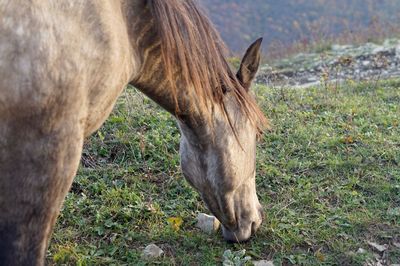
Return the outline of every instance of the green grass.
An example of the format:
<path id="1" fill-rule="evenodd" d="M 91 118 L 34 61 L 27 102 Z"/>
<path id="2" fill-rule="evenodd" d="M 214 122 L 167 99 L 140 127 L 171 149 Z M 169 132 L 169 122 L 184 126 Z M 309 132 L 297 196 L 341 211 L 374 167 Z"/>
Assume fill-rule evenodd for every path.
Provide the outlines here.
<path id="1" fill-rule="evenodd" d="M 238 250 L 245 249 L 253 259 L 273 259 L 277 265 L 360 265 L 373 256 L 373 250 L 368 246 L 367 241 L 390 245 L 386 257 L 390 263 L 400 262 L 400 251 L 391 244 L 400 240 L 400 82 L 395 80 L 374 84 L 348 84 L 334 90 L 315 88 L 302 90 L 255 87 L 258 100 L 273 124 L 273 130 L 265 134 L 258 147 L 258 193 L 266 212 L 266 218 L 261 229 L 249 243 L 231 245 L 224 242 L 220 234 L 210 236 L 199 231 L 194 225 L 197 212 L 207 212 L 197 193 L 189 186 L 180 173 L 178 151 L 180 134 L 171 116 L 130 87 L 119 100 L 113 113 L 103 127 L 86 142 L 80 169 L 58 220 L 48 252 L 48 263 L 60 265 L 145 265 L 150 264 L 173 265 L 210 265 L 221 264 L 225 249 Z M 153 261 L 141 259 L 142 248 L 151 243 L 159 245 L 165 252 L 164 257 Z M 182 217 L 183 223 L 178 231 L 168 224 L 169 217 Z M 359 248 L 367 249 L 365 254 L 356 253 Z"/>

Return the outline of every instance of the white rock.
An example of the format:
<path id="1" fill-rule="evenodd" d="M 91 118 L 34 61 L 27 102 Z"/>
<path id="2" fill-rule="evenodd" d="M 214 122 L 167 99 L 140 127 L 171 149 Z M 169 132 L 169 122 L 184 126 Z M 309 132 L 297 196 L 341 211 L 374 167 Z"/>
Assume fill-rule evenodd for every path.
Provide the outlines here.
<path id="1" fill-rule="evenodd" d="M 365 66 L 365 67 L 370 65 L 372 63 L 370 61 L 364 60 L 363 62 L 362 60 L 362 65 Z"/>
<path id="2" fill-rule="evenodd" d="M 380 46 L 376 47 L 375 49 L 373 49 L 372 53 L 375 54 L 387 51 L 387 49 L 386 48 L 382 46 Z"/>
<path id="3" fill-rule="evenodd" d="M 204 232 L 208 233 L 212 233 L 217 231 L 219 229 L 220 225 L 220 223 L 216 217 L 212 216 L 203 213 L 199 213 L 197 217 L 197 224 L 196 226 Z"/>
<path id="4" fill-rule="evenodd" d="M 163 255 L 164 251 L 156 245 L 154 244 L 149 244 L 144 250 L 142 254 L 144 258 L 157 258 Z"/>
<path id="5" fill-rule="evenodd" d="M 273 261 L 261 260 L 259 261 L 253 261 L 254 266 L 274 266 Z"/>
<path id="6" fill-rule="evenodd" d="M 335 44 L 331 46 L 332 51 L 333 51 L 337 52 L 345 50 L 352 48 L 354 47 L 351 45 L 341 45 Z"/>
<path id="7" fill-rule="evenodd" d="M 386 246 L 388 245 L 380 245 L 376 243 L 372 242 L 368 242 L 369 245 L 375 249 L 380 252 L 382 252 L 386 251 L 388 247 Z"/>
<path id="8" fill-rule="evenodd" d="M 396 57 L 400 58 L 400 45 L 399 45 L 397 46 L 396 46 L 395 50 L 396 48 Z"/>
<path id="9" fill-rule="evenodd" d="M 366 250 L 362 248 L 359 248 L 357 252 L 357 253 L 362 254 L 366 253 Z"/>

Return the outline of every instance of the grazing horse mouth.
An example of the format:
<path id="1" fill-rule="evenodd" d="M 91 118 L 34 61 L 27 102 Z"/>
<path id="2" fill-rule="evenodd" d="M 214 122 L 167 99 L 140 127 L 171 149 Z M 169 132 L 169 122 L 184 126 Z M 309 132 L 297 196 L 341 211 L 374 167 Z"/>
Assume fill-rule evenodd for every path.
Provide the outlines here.
<path id="1" fill-rule="evenodd" d="M 228 242 L 233 243 L 241 243 L 249 241 L 250 239 L 256 232 L 261 223 L 257 225 L 257 223 L 255 222 L 251 222 L 251 225 L 247 228 L 242 229 L 238 228 L 237 230 L 233 231 L 228 230 L 225 226 L 222 226 L 222 231 L 224 239 Z"/>
<path id="2" fill-rule="evenodd" d="M 227 212 L 223 211 L 229 208 L 223 207 L 221 202 L 216 199 L 215 195 L 208 195 L 203 198 L 205 203 L 210 211 L 219 219 L 222 224 L 222 233 L 225 240 L 229 242 L 236 243 L 245 242 L 249 240 L 251 236 L 255 234 L 261 225 L 265 215 L 262 207 L 258 202 L 258 206 L 251 210 L 246 210 L 246 212 L 250 214 L 239 219 L 240 210 L 233 210 L 232 214 L 233 218 L 231 219 L 227 216 Z M 215 200 L 211 201 L 218 204 L 212 204 L 210 207 L 210 197 Z M 225 205 L 229 205 L 226 202 Z M 233 202 L 230 203 L 234 204 Z"/>

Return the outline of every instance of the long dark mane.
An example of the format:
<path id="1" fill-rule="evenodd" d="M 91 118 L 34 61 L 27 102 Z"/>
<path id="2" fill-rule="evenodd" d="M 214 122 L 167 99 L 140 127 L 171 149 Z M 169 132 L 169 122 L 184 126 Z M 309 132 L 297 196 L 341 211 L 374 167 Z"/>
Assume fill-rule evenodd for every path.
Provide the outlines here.
<path id="1" fill-rule="evenodd" d="M 221 106 L 227 118 L 230 117 L 226 114 L 223 96 L 228 87 L 233 93 L 241 107 L 255 126 L 261 130 L 267 124 L 267 120 L 253 98 L 242 86 L 231 69 L 225 58 L 227 50 L 225 45 L 212 24 L 195 2 L 195 0 L 149 0 L 148 3 L 155 21 L 156 26 L 161 39 L 161 46 L 164 65 L 166 72 L 167 78 L 172 85 L 176 79 L 176 70 L 179 66 L 180 77 L 183 79 L 184 85 L 189 91 L 189 97 L 193 97 L 198 103 L 198 107 L 202 109 L 209 116 L 212 112 L 209 107 L 211 101 Z M 175 100 L 177 96 L 176 87 L 173 90 Z"/>

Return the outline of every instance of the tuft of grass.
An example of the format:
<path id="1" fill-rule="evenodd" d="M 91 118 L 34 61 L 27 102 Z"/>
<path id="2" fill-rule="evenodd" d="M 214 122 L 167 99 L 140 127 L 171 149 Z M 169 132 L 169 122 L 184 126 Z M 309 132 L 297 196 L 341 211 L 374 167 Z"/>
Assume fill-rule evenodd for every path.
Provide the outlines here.
<path id="1" fill-rule="evenodd" d="M 195 228 L 195 219 L 197 212 L 207 212 L 199 196 L 180 175 L 178 154 L 179 132 L 172 117 L 133 88 L 128 88 L 118 102 L 113 113 L 100 130 L 86 141 L 81 166 L 70 192 L 66 199 L 49 247 L 47 259 L 49 264 L 64 265 L 213 265 L 222 263 L 225 250 L 239 251 L 245 249 L 247 255 L 257 260 L 264 259 L 274 260 L 277 265 L 362 265 L 374 256 L 374 251 L 368 246 L 367 241 L 387 244 L 389 248 L 385 255 L 389 264 L 400 262 L 400 251 L 392 244 L 400 241 L 400 80 L 373 83 L 345 84 L 334 91 L 317 88 L 306 89 L 270 88 L 260 85 L 255 86 L 255 93 L 261 106 L 273 124 L 273 130 L 265 134 L 258 147 L 257 164 L 257 185 L 259 198 L 265 208 L 266 218 L 257 235 L 249 243 L 228 245 L 220 235 L 207 235 Z M 155 243 L 166 252 L 162 258 L 149 261 L 142 259 L 141 252 L 149 243 Z M 170 217 L 177 217 L 183 221 L 178 228 L 168 222 Z M 359 248 L 365 249 L 366 253 L 356 253 Z"/>

